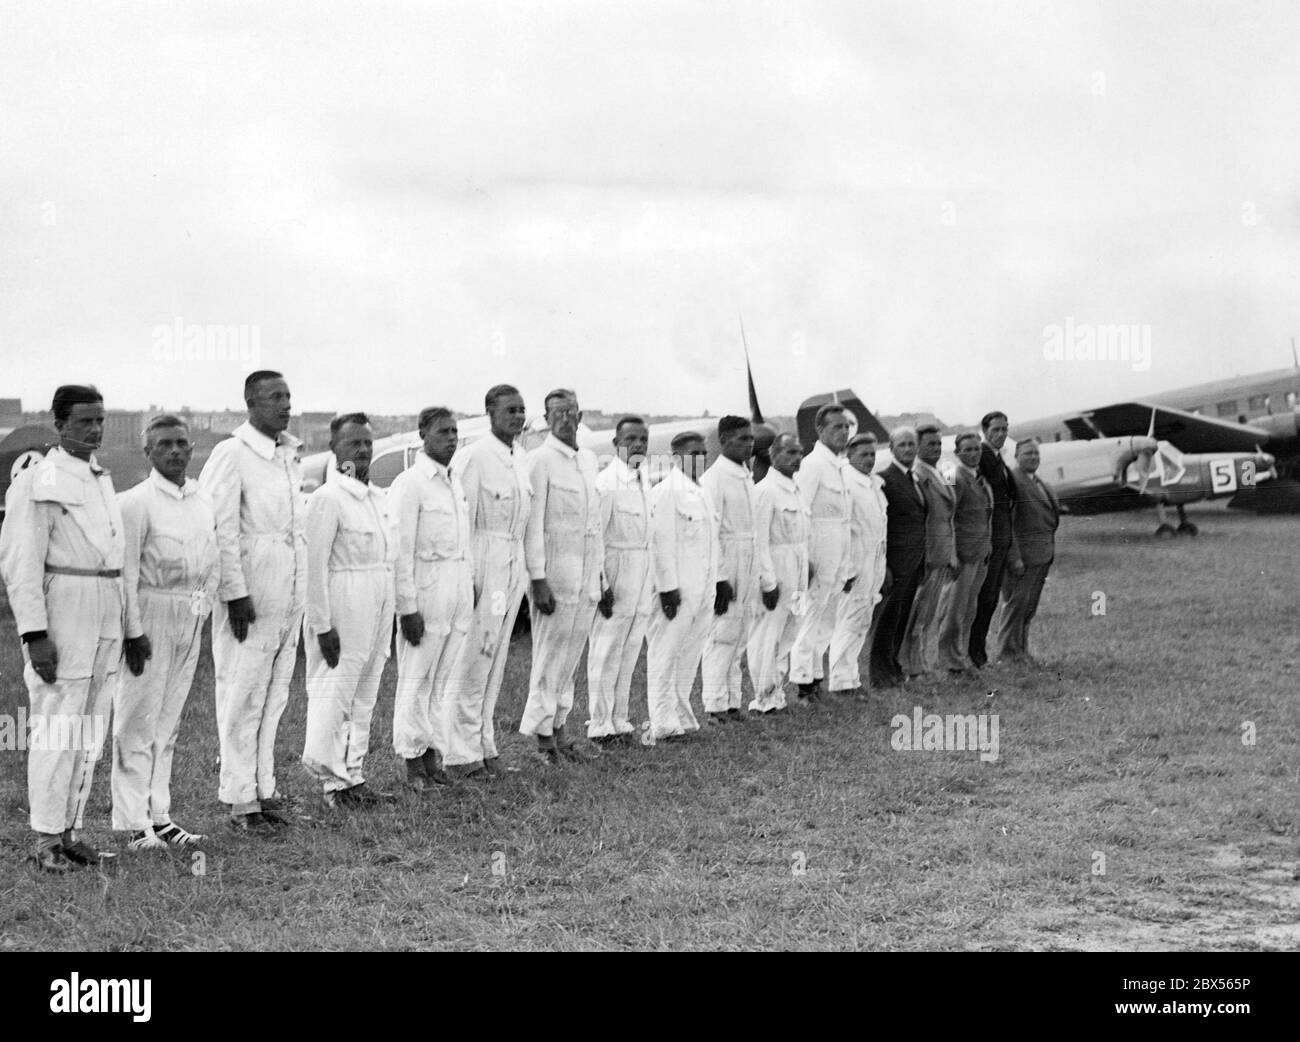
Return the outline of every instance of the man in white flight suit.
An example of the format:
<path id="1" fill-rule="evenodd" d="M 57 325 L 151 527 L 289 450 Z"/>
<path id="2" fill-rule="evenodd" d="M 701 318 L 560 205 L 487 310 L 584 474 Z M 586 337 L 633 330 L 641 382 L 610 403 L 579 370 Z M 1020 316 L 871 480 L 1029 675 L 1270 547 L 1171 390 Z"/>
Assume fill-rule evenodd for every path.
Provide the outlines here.
<path id="1" fill-rule="evenodd" d="M 112 828 L 131 832 L 127 847 L 134 850 L 180 848 L 204 839 L 171 820 L 170 778 L 182 711 L 188 698 L 200 652 L 202 628 L 211 612 L 219 581 L 215 515 L 209 497 L 186 473 L 193 451 L 186 422 L 171 414 L 153 418 L 145 429 L 145 454 L 153 467 L 147 479 L 117 496 L 125 534 L 124 583 L 126 610 L 126 670 L 121 670 L 114 702 L 112 782 Z"/>
<path id="2" fill-rule="evenodd" d="M 712 719 L 719 722 L 743 719 L 741 661 L 759 607 L 758 576 L 754 548 L 754 484 L 748 466 L 754 447 L 754 436 L 750 422 L 738 416 L 723 416 L 717 425 L 721 454 L 699 480 L 715 509 L 718 523 L 720 555 L 712 626 L 704 647 L 702 663 L 703 707 Z"/>
<path id="3" fill-rule="evenodd" d="M 550 392 L 545 399 L 545 414 L 551 435 L 527 457 L 533 497 L 525 539 L 526 564 L 531 582 L 532 662 L 529 691 L 519 732 L 537 737 L 539 754 L 549 763 L 557 763 L 561 757 L 580 762 L 591 756 L 567 738 L 563 729 L 574 700 L 574 675 L 596 615 L 596 604 L 602 598 L 604 553 L 599 494 L 595 486 L 597 463 L 593 452 L 577 448 L 577 430 L 581 415 L 575 392 L 562 389 Z"/>
<path id="4" fill-rule="evenodd" d="M 435 784 L 449 784 L 454 780 L 437 762 L 438 755 L 451 764 L 452 732 L 457 733 L 456 748 L 469 755 L 478 748 L 478 733 L 470 728 L 478 695 L 464 685 L 458 666 L 473 620 L 473 596 L 469 517 L 464 492 L 451 464 L 459 441 L 455 415 L 445 407 L 428 407 L 419 414 L 419 430 L 425 446 L 413 464 L 393 481 L 389 505 L 399 533 L 396 572 L 397 606 L 401 635 L 398 641 L 398 677 L 393 726 L 394 751 L 406 762 L 406 781 L 415 790 L 428 790 Z"/>
<path id="5" fill-rule="evenodd" d="M 653 589 L 650 565 L 650 490 L 645 464 L 649 428 L 640 417 L 626 416 L 617 422 L 613 442 L 617 454 L 599 474 L 595 483 L 599 494 L 604 552 L 604 570 L 607 586 L 599 604 L 588 647 L 588 694 L 590 718 L 587 725 L 587 737 L 602 745 L 629 741 L 635 729 L 628 718 L 631 678 L 641 652 L 653 605 Z"/>
<path id="6" fill-rule="evenodd" d="M 755 695 L 748 708 L 753 712 L 766 713 L 786 709 L 784 680 L 788 672 L 788 660 L 806 604 L 808 579 L 809 515 L 793 478 L 804 456 L 796 434 L 782 433 L 775 438 L 769 449 L 771 469 L 755 487 L 755 550 L 763 608 L 753 626 L 746 651 Z"/>
<path id="7" fill-rule="evenodd" d="M 659 609 L 653 612 L 648 629 L 648 705 L 650 720 L 649 737 L 654 740 L 676 740 L 700 728 L 690 704 L 691 689 L 700 664 L 714 606 L 719 556 L 716 518 L 707 493 L 697 483 L 705 468 L 706 448 L 702 435 L 683 431 L 670 442 L 675 465 L 651 492 L 651 559 Z"/>
<path id="8" fill-rule="evenodd" d="M 230 826 L 239 832 L 261 832 L 287 823 L 278 800 L 274 764 L 275 733 L 287 703 L 301 630 L 306 590 L 306 550 L 298 439 L 287 433 L 291 411 L 290 391 L 281 373 L 257 370 L 246 377 L 244 393 L 249 419 L 213 449 L 199 479 L 214 504 L 221 569 L 219 600 L 214 609 L 212 632 L 218 736 L 220 745 L 219 799 L 231 807 Z"/>
<path id="9" fill-rule="evenodd" d="M 369 470 L 373 452 L 373 430 L 365 413 L 337 415 L 330 423 L 330 444 L 335 469 L 307 501 L 305 526 L 307 543 L 307 597 L 303 631 L 306 659 L 307 721 L 302 763 L 321 786 L 326 807 L 358 807 L 383 802 L 384 797 L 366 787 L 362 766 L 369 746 L 371 720 L 393 633 L 394 577 L 397 543 L 384 492 L 369 483 Z"/>
<path id="10" fill-rule="evenodd" d="M 849 436 L 849 418 L 843 406 L 830 402 L 819 409 L 816 415 L 817 444 L 802 462 L 795 480 L 811 520 L 809 556 L 811 574 L 808 591 L 808 609 L 802 620 L 790 657 L 790 680 L 799 686 L 800 704 L 817 703 L 822 695 L 823 659 L 831 641 L 840 595 L 852 592 L 854 576 L 850 547 L 851 500 L 844 471 L 848 465 L 843 455 Z"/>
<path id="11" fill-rule="evenodd" d="M 491 432 L 456 452 L 450 467 L 463 486 L 471 531 L 474 610 L 467 645 L 455 670 L 454 689 L 458 692 L 444 765 L 454 773 L 491 778 L 498 776 L 494 715 L 516 617 L 527 588 L 523 542 L 531 504 L 531 490 L 523 447 L 516 441 L 526 422 L 525 400 L 513 386 L 502 384 L 489 389 L 484 399 Z"/>
<path id="12" fill-rule="evenodd" d="M 102 396 L 92 386 L 64 385 L 56 390 L 52 409 L 61 444 L 19 474 L 5 496 L 7 516 L 0 530 L 0 570 L 22 642 L 32 733 L 28 755 L 28 791 L 31 827 L 37 835 L 33 859 L 40 870 L 58 874 L 114 856 L 99 853 L 78 836 L 107 726 L 115 675 L 122 657 L 123 623 L 123 526 L 111 480 L 92 455 L 101 443 L 104 419 Z"/>
<path id="13" fill-rule="evenodd" d="M 865 431 L 850 439 L 846 456 L 849 466 L 844 472 L 852 503 L 850 530 L 850 553 L 856 578 L 852 590 L 840 598 L 829 653 L 829 688 L 832 694 L 864 694 L 858 661 L 871 628 L 874 607 L 879 603 L 886 570 L 885 564 L 887 505 L 881 479 L 873 473 L 876 464 L 877 442 L 874 434 Z"/>

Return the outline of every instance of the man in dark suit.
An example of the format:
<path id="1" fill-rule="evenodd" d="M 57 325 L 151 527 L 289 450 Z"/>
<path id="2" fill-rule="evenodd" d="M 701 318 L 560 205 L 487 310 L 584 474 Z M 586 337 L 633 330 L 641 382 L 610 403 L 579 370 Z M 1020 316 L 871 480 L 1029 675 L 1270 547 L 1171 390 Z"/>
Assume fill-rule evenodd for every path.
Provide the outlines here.
<path id="1" fill-rule="evenodd" d="M 987 664 L 986 639 L 993 615 L 997 607 L 1006 564 L 1012 540 L 1012 511 L 1015 501 L 1016 490 L 1010 476 L 1010 470 L 1000 455 L 1007 436 L 1009 422 L 1005 413 L 994 411 L 985 415 L 981 421 L 983 440 L 978 470 L 992 491 L 994 499 L 991 546 L 988 568 L 980 591 L 969 642 L 969 657 L 974 666 L 981 667 Z"/>
<path id="2" fill-rule="evenodd" d="M 1028 659 L 1028 628 L 1036 612 L 1043 586 L 1054 557 L 1054 535 L 1059 523 L 1059 504 L 1055 493 L 1035 475 L 1039 465 L 1039 450 L 1036 442 L 1027 439 L 1018 443 L 1016 451 L 1017 467 L 1011 472 L 1016 492 L 1016 503 L 1013 515 L 1013 536 L 1002 593 L 1002 614 L 999 629 L 1000 658 L 1010 661 Z"/>
<path id="3" fill-rule="evenodd" d="M 887 504 L 886 567 L 892 581 L 882 603 L 872 647 L 871 666 L 873 683 L 878 687 L 894 686 L 905 677 L 899 657 L 914 599 L 925 572 L 926 521 L 927 509 L 925 497 L 913 468 L 918 446 L 916 432 L 910 427 L 900 427 L 891 434 L 890 445 L 893 459 L 881 475 Z"/>

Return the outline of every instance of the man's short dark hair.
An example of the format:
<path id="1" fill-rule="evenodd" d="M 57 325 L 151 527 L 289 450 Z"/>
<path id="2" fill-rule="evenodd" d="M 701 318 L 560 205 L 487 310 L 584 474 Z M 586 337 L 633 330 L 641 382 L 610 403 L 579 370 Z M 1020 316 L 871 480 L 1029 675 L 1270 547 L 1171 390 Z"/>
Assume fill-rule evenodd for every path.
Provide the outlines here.
<path id="1" fill-rule="evenodd" d="M 498 401 L 502 398 L 513 395 L 521 395 L 516 387 L 508 384 L 499 384 L 490 388 L 485 395 L 485 411 L 490 412 Z"/>
<path id="2" fill-rule="evenodd" d="M 646 427 L 646 421 L 640 416 L 636 415 L 625 415 L 618 420 L 615 427 L 615 438 L 621 435 L 622 428 L 626 425 L 631 424 L 639 424 Z"/>
<path id="3" fill-rule="evenodd" d="M 670 448 L 673 453 L 677 453 L 682 448 L 689 443 L 697 441 L 703 443 L 705 439 L 700 433 L 693 431 L 686 431 L 679 433 L 673 437 L 670 443 Z"/>
<path id="4" fill-rule="evenodd" d="M 993 421 L 997 419 L 1008 420 L 1007 414 L 997 410 L 986 413 L 981 420 L 981 429 L 986 432 Z"/>
<path id="5" fill-rule="evenodd" d="M 188 423 L 180 417 L 174 414 L 160 414 L 150 419 L 143 430 L 142 435 L 144 448 L 150 447 L 151 437 L 154 431 L 167 428 L 181 427 L 188 431 Z"/>
<path id="6" fill-rule="evenodd" d="M 547 393 L 544 399 L 544 413 L 549 412 L 551 401 L 558 399 L 572 400 L 576 405 L 577 401 L 577 395 L 573 390 L 565 388 L 557 388 Z"/>
<path id="7" fill-rule="evenodd" d="M 279 372 L 270 370 L 257 370 L 247 375 L 244 385 L 244 401 L 250 400 L 261 382 L 274 379 L 283 379 L 283 374 Z"/>
<path id="8" fill-rule="evenodd" d="M 329 426 L 331 441 L 345 425 L 351 423 L 369 426 L 371 422 L 366 414 L 362 412 L 355 412 L 346 414 L 340 414 L 332 419 Z"/>
<path id="9" fill-rule="evenodd" d="M 450 417 L 454 419 L 454 412 L 449 408 L 442 406 L 430 406 L 421 410 L 418 419 L 418 432 L 422 438 L 433 423 L 443 418 Z"/>
<path id="10" fill-rule="evenodd" d="M 77 404 L 102 404 L 103 400 L 102 394 L 92 385 L 62 385 L 56 389 L 53 400 L 51 410 L 56 421 L 65 421 L 70 417 L 73 406 Z"/>
<path id="11" fill-rule="evenodd" d="M 849 442 L 846 447 L 846 451 L 851 451 L 855 447 L 862 444 L 871 444 L 873 448 L 878 448 L 878 440 L 873 432 L 867 431 L 857 433 Z"/>
<path id="12" fill-rule="evenodd" d="M 956 437 L 954 446 L 955 450 L 960 451 L 962 442 L 968 439 L 974 439 L 978 445 L 979 441 L 979 435 L 971 431 L 967 431 L 960 434 Z"/>
<path id="13" fill-rule="evenodd" d="M 936 424 L 928 423 L 916 428 L 916 433 L 918 440 L 929 434 L 940 434 L 940 427 Z"/>
<path id="14" fill-rule="evenodd" d="M 819 408 L 815 416 L 815 428 L 819 431 L 824 427 L 828 417 L 834 414 L 847 412 L 846 408 L 841 404 L 836 402 L 832 402 L 824 405 Z"/>
<path id="15" fill-rule="evenodd" d="M 726 415 L 720 418 L 717 427 L 717 433 L 720 442 L 725 442 L 735 433 L 752 427 L 751 421 L 743 417 L 732 415 Z"/>

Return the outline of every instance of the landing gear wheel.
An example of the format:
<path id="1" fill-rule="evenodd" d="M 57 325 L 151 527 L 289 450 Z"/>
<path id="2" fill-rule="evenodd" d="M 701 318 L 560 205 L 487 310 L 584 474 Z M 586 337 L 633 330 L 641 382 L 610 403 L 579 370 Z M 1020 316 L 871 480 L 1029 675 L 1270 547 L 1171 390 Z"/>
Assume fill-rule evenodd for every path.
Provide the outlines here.
<path id="1" fill-rule="evenodd" d="M 1176 536 L 1177 532 L 1173 525 L 1166 523 L 1162 523 L 1156 530 L 1154 534 L 1157 539 L 1172 539 Z"/>
<path id="2" fill-rule="evenodd" d="M 1177 529 L 1178 534 L 1194 537 L 1198 534 L 1199 530 L 1197 526 L 1191 522 L 1185 521 L 1180 523 Z"/>

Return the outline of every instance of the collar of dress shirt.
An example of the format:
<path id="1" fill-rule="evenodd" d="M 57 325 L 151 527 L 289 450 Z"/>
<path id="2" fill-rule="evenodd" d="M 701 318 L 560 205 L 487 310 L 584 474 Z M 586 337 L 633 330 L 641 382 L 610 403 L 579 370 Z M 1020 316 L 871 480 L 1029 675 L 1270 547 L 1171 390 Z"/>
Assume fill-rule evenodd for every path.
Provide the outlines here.
<path id="1" fill-rule="evenodd" d="M 841 467 L 845 465 L 846 461 L 845 457 L 838 455 L 831 450 L 819 439 L 811 454 L 837 467 Z"/>
<path id="2" fill-rule="evenodd" d="M 567 445 L 559 439 L 553 433 L 548 435 L 545 444 L 547 444 L 567 458 L 572 459 L 576 458 L 579 450 Z"/>
<path id="3" fill-rule="evenodd" d="M 433 459 L 426 451 L 419 451 L 413 466 L 428 476 L 440 478 L 444 481 L 450 483 L 450 473 L 449 468 Z"/>
<path id="4" fill-rule="evenodd" d="M 979 479 L 982 477 L 977 468 L 969 467 L 959 461 L 957 464 L 957 470 L 962 473 L 967 477 L 971 479 Z"/>
<path id="5" fill-rule="evenodd" d="M 943 484 L 942 475 L 933 466 L 918 458 L 914 463 L 914 468 L 919 469 L 921 476 L 934 479 Z"/>
<path id="6" fill-rule="evenodd" d="M 896 459 L 891 460 L 892 465 L 898 468 L 903 473 L 909 476 L 913 476 L 912 468 L 905 467 Z"/>
<path id="7" fill-rule="evenodd" d="M 157 469 L 153 467 L 148 478 L 152 484 L 170 498 L 180 500 L 196 494 L 198 490 L 197 484 L 194 480 L 186 478 L 183 485 L 179 486 L 162 475 Z"/>
<path id="8" fill-rule="evenodd" d="M 301 441 L 286 431 L 280 432 L 276 439 L 272 439 L 252 426 L 251 422 L 246 421 L 232 432 L 232 436 L 239 439 L 261 457 L 269 461 L 274 458 L 275 449 L 281 445 L 296 449 L 301 445 Z"/>
<path id="9" fill-rule="evenodd" d="M 100 466 L 93 452 L 88 461 L 75 456 L 63 449 L 61 445 L 56 445 L 50 450 L 49 455 L 55 465 L 83 480 L 88 474 L 96 477 L 109 473 L 106 469 Z"/>

